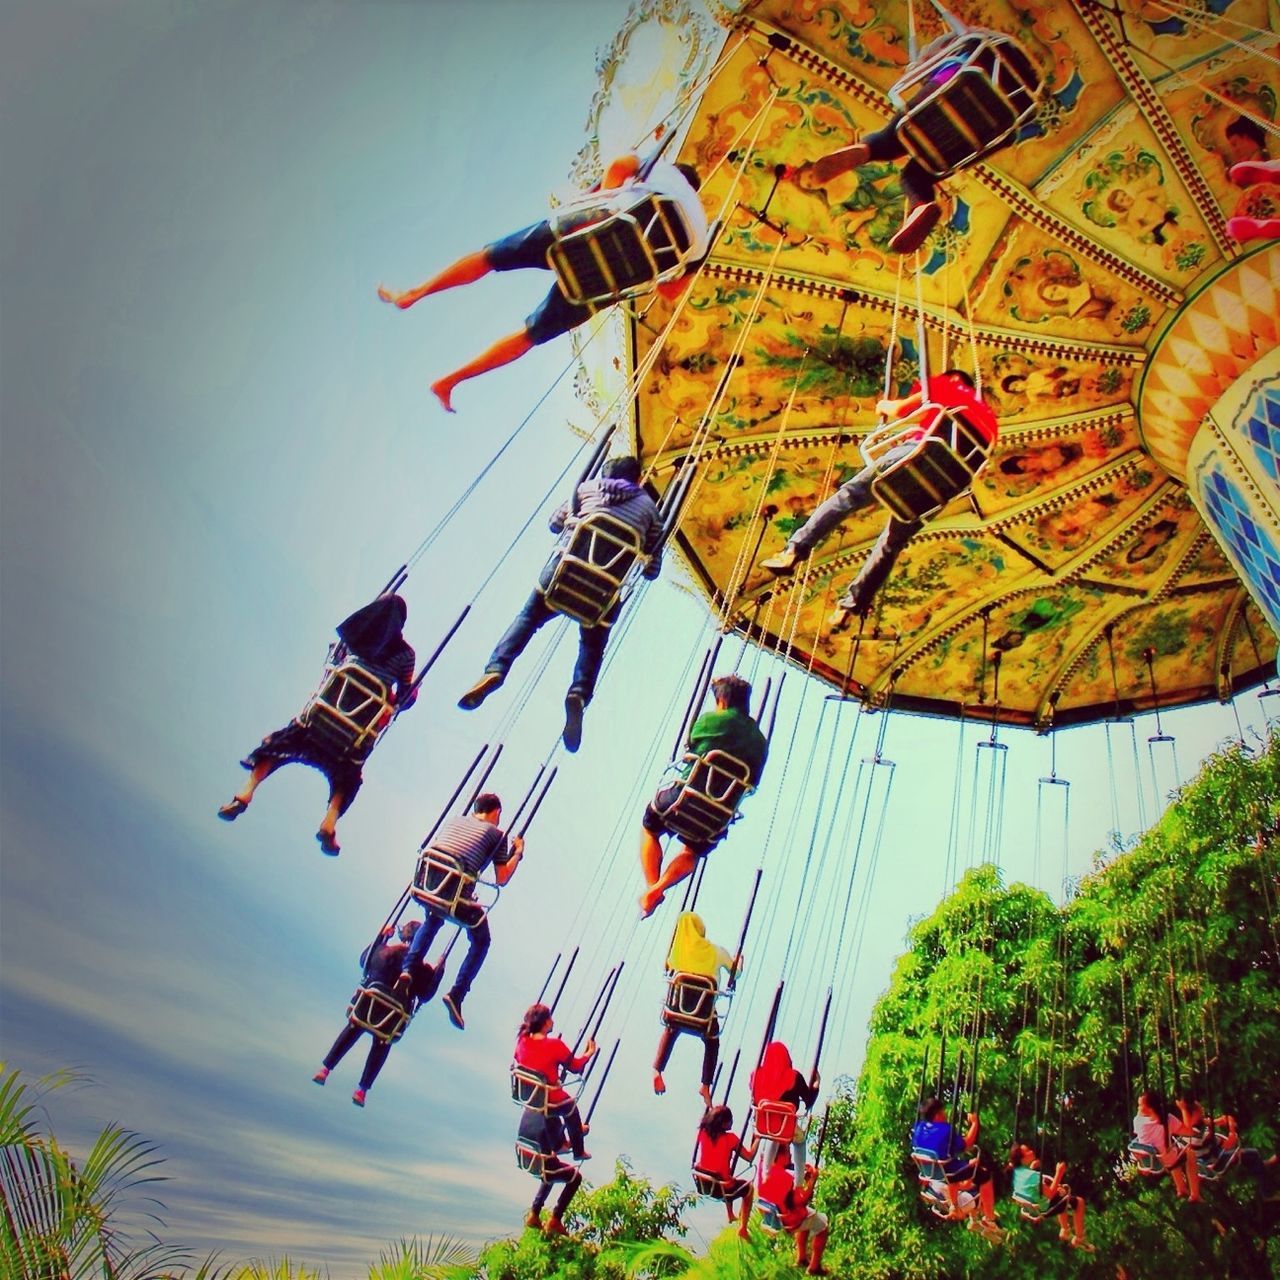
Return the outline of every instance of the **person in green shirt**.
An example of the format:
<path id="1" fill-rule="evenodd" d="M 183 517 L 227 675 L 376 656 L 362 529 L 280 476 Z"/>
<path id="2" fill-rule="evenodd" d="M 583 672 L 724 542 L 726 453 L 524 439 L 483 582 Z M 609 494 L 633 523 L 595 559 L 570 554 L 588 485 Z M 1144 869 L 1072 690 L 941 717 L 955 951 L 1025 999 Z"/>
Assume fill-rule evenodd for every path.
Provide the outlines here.
<path id="1" fill-rule="evenodd" d="M 1095 1252 L 1085 1235 L 1085 1203 L 1082 1197 L 1073 1194 L 1064 1180 L 1067 1165 L 1058 1161 L 1053 1177 L 1042 1174 L 1040 1162 L 1034 1151 L 1025 1144 L 1016 1141 L 1010 1149 L 1007 1168 L 1011 1175 L 1012 1196 L 1024 1207 L 1024 1215 L 1029 1211 L 1037 1220 L 1055 1216 L 1059 1219 L 1059 1238 L 1074 1248 L 1087 1252 Z"/>
<path id="2" fill-rule="evenodd" d="M 748 768 L 751 787 L 758 785 L 767 755 L 767 740 L 750 714 L 751 685 L 743 678 L 731 673 L 713 680 L 710 686 L 715 700 L 715 710 L 699 716 L 690 730 L 686 744 L 688 753 L 702 757 L 715 748 L 738 759 Z M 704 856 L 722 839 L 727 827 L 707 841 L 687 841 L 663 870 L 661 836 L 670 833 L 663 816 L 681 794 L 683 779 L 677 779 L 662 787 L 644 812 L 640 861 L 647 888 L 640 898 L 642 917 L 648 917 L 665 898 L 665 892 L 692 873 L 698 857 Z M 686 761 L 683 770 L 686 777 L 693 762 Z"/>

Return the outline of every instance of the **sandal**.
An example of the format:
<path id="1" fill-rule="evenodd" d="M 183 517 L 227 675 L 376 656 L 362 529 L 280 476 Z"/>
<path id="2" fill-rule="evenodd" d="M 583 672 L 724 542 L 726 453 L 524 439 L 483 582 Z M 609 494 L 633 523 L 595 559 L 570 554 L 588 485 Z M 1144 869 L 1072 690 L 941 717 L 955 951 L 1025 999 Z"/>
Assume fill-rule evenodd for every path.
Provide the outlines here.
<path id="1" fill-rule="evenodd" d="M 337 856 L 340 852 L 340 847 L 336 840 L 335 834 L 321 829 L 316 832 L 316 840 L 320 845 L 322 852 L 328 856 Z"/>
<path id="2" fill-rule="evenodd" d="M 230 801 L 220 807 L 217 812 L 218 817 L 228 822 L 233 821 L 246 811 L 249 803 L 237 796 Z"/>

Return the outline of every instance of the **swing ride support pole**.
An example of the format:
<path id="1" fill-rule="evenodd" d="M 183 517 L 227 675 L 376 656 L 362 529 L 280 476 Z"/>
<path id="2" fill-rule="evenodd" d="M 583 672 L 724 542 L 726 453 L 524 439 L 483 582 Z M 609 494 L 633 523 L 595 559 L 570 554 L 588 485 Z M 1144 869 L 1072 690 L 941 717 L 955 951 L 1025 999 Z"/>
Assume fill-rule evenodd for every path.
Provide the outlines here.
<path id="1" fill-rule="evenodd" d="M 552 769 L 546 780 L 531 809 L 520 828 L 518 835 L 523 838 L 542 804 L 558 772 L 558 766 Z"/>
<path id="2" fill-rule="evenodd" d="M 459 629 L 471 610 L 471 604 L 468 603 L 448 630 L 428 659 L 421 667 L 411 687 L 411 691 L 416 691 L 447 645 Z"/>
<path id="3" fill-rule="evenodd" d="M 599 1034 L 603 1021 L 616 990 L 625 965 L 625 961 L 620 961 L 613 973 L 612 981 L 599 1012 L 591 1036 L 592 1040 Z"/>
<path id="4" fill-rule="evenodd" d="M 566 985 L 579 953 L 579 947 L 575 946 L 562 977 L 554 998 L 551 1003 L 550 1008 L 553 1012 L 564 992 Z"/>
<path id="5" fill-rule="evenodd" d="M 748 906 L 727 980 L 727 989 L 731 991 L 735 990 L 739 958 L 742 953 L 757 897 L 762 875 L 762 868 L 758 868 L 750 897 Z"/>
<path id="6" fill-rule="evenodd" d="M 918 1088 L 916 1107 L 916 1111 L 918 1119 L 924 1099 L 925 1091 L 927 1084 L 930 1051 L 930 1047 L 926 1042 Z"/>
<path id="7" fill-rule="evenodd" d="M 774 698 L 768 724 L 764 731 L 766 744 L 770 743 L 776 722 L 782 689 L 786 678 L 785 670 L 780 676 L 774 694 Z"/>
<path id="8" fill-rule="evenodd" d="M 424 845 L 428 844 L 446 819 L 488 748 L 489 744 L 485 743 L 470 764 L 459 783 L 443 808 L 439 816 L 428 832 L 422 843 Z"/>
<path id="9" fill-rule="evenodd" d="M 764 1052 L 774 1035 L 781 999 L 786 981 L 780 981 L 777 987 L 770 1011 L 757 1060 L 757 1068 L 763 1060 Z"/>
<path id="10" fill-rule="evenodd" d="M 720 634 L 708 649 L 703 661 L 695 687 L 685 711 L 671 756 L 672 761 L 680 757 L 691 720 L 705 696 L 711 677 L 711 672 L 723 641 L 724 635 Z"/>
<path id="11" fill-rule="evenodd" d="M 508 825 L 512 830 L 516 828 L 525 809 L 529 803 L 546 769 L 546 764 L 544 763 L 539 766 L 531 784 L 521 801 Z"/>
<path id="12" fill-rule="evenodd" d="M 388 914 L 370 946 L 370 951 L 384 936 L 383 930 L 389 925 L 398 920 L 410 895 L 410 889 L 406 887 L 392 911 Z"/>
<path id="13" fill-rule="evenodd" d="M 829 1106 L 824 1108 L 822 1120 L 819 1130 L 818 1139 L 813 1160 L 813 1165 L 816 1170 L 820 1164 L 825 1143 L 825 1138 L 829 1116 Z"/>
<path id="14" fill-rule="evenodd" d="M 592 1020 L 595 1016 L 616 972 L 616 966 L 610 969 L 589 1011 L 582 1027 L 574 1041 L 573 1052 L 576 1058 L 578 1051 L 587 1038 Z"/>
<path id="15" fill-rule="evenodd" d="M 482 772 L 464 808 L 464 813 L 470 811 L 476 800 L 482 792 L 500 757 L 505 746 L 500 742 L 495 749 L 489 762 Z"/>
<path id="16" fill-rule="evenodd" d="M 810 1075 L 810 1082 L 817 1076 L 822 1051 L 825 1041 L 832 1000 L 833 990 L 830 985 L 827 992 L 815 1050 L 812 1069 Z"/>
<path id="17" fill-rule="evenodd" d="M 943 1081 L 945 1068 L 946 1034 L 944 1029 L 940 1041 L 940 1050 L 934 1096 L 941 1098 L 943 1091 Z"/>
<path id="18" fill-rule="evenodd" d="M 735 1051 L 733 1060 L 730 1067 L 726 1084 L 722 1095 L 722 1103 L 727 1104 L 728 1098 L 731 1092 L 740 1058 L 741 1048 Z"/>
<path id="19" fill-rule="evenodd" d="M 562 958 L 562 952 L 558 952 L 554 958 L 550 969 L 539 992 L 536 1003 L 543 1003 L 544 997 Z"/>
<path id="20" fill-rule="evenodd" d="M 957 1053 L 956 1069 L 953 1081 L 952 1091 L 950 1096 L 952 1105 L 955 1106 L 959 1104 L 960 1089 L 963 1067 L 964 1051 L 963 1046 Z"/>
<path id="21" fill-rule="evenodd" d="M 398 590 L 408 578 L 408 569 L 407 562 L 400 565 L 378 594 L 379 597 L 391 594 Z"/>
<path id="22" fill-rule="evenodd" d="M 591 1121 L 610 1072 L 620 1044 L 620 1038 L 615 1040 L 612 1048 L 603 1074 L 597 1087 L 595 1095 L 584 1119 L 584 1126 L 589 1125 Z"/>

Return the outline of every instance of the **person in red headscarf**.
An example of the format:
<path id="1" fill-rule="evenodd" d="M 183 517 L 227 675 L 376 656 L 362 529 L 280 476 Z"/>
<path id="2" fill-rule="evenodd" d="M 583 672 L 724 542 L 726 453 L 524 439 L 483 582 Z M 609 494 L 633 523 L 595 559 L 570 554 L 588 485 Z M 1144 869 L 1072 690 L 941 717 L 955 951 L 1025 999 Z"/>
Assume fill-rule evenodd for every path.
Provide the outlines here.
<path id="1" fill-rule="evenodd" d="M 759 1067 L 752 1074 L 750 1082 L 753 1103 L 757 1105 L 767 1102 L 789 1104 L 798 1113 L 801 1106 L 811 1112 L 818 1096 L 820 1077 L 816 1069 L 808 1082 L 794 1066 L 788 1049 L 783 1042 L 773 1041 L 767 1045 Z M 805 1167 L 805 1128 L 798 1123 L 791 1144 L 796 1167 Z M 766 1159 L 771 1164 L 784 1144 L 776 1142 Z"/>

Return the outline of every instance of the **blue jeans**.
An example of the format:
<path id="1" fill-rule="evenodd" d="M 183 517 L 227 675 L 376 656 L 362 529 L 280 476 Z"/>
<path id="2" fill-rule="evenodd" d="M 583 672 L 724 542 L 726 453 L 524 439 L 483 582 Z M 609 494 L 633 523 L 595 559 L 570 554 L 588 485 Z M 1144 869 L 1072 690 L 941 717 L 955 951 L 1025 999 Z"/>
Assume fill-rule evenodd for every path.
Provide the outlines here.
<path id="1" fill-rule="evenodd" d="M 452 996 L 458 1004 L 465 998 L 484 961 L 491 944 L 491 936 L 486 916 L 480 915 L 478 924 L 467 926 L 468 950 L 450 990 Z M 445 917 L 429 907 L 423 923 L 417 930 L 403 964 L 403 971 L 413 973 L 446 921 Z M 462 909 L 467 904 L 461 903 L 459 917 L 466 917 Z"/>
<path id="2" fill-rule="evenodd" d="M 918 446 L 916 442 L 906 442 L 890 450 L 876 462 L 864 468 L 832 494 L 789 539 L 789 545 L 805 557 L 850 515 L 873 504 L 872 483 L 879 474 Z M 921 521 L 903 522 L 891 516 L 851 585 L 839 603 L 843 607 L 865 610 L 889 575 L 899 555 L 910 539 L 921 527 Z"/>
<path id="3" fill-rule="evenodd" d="M 486 671 L 505 675 L 514 661 L 524 650 L 536 632 L 557 614 L 546 604 L 540 588 L 536 588 L 493 651 L 486 665 Z M 581 695 L 584 704 L 591 701 L 602 664 L 609 633 L 608 625 L 592 627 L 580 626 L 579 651 L 568 693 Z M 548 570 L 544 570 L 543 577 L 549 578 Z"/>

